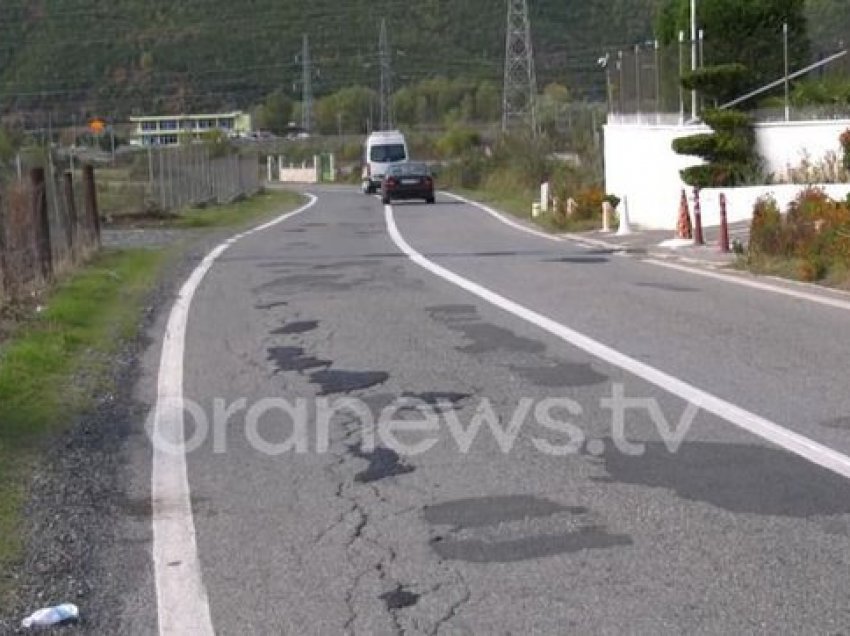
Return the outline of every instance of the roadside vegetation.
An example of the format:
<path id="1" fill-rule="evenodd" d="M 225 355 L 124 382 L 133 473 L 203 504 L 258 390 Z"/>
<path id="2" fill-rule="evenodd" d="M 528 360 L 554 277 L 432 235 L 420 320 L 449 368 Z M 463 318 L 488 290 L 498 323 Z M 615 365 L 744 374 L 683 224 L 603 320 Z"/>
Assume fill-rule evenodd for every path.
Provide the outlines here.
<path id="1" fill-rule="evenodd" d="M 581 231 L 599 229 L 602 224 L 602 204 L 606 199 L 616 206 L 618 199 L 606 195 L 601 185 L 602 177 L 597 155 L 593 151 L 592 142 L 568 145 L 579 150 L 566 155 L 557 151 L 563 146 L 556 136 L 544 135 L 536 137 L 516 135 L 501 137 L 491 145 L 472 135 L 465 135 L 456 130 L 451 130 L 436 143 L 442 150 L 442 166 L 439 171 L 438 182 L 442 187 L 490 204 L 519 217 L 532 220 L 532 203 L 540 200 L 540 184 L 550 182 L 551 210 L 533 219 L 540 226 L 550 231 Z"/>
<path id="2" fill-rule="evenodd" d="M 62 280 L 40 298 L 0 307 L 0 446 L 0 600 L 11 582 L 4 577 L 23 555 L 22 514 L 32 473 L 51 441 L 77 419 L 85 416 L 94 406 L 94 397 L 113 390 L 114 355 L 138 334 L 143 308 L 167 265 L 179 257 L 180 244 L 167 249 L 104 250 L 82 269 Z M 191 210 L 164 221 L 172 228 L 238 228 L 251 225 L 294 208 L 303 201 L 303 196 L 292 192 L 270 191 L 231 205 Z"/>
<path id="3" fill-rule="evenodd" d="M 761 198 L 755 206 L 751 230 L 749 249 L 741 261 L 741 265 L 757 273 L 783 276 L 809 282 L 819 282 L 831 286 L 850 290 L 850 201 L 832 201 L 821 189 L 808 188 L 801 192 L 784 213 L 779 208 L 775 200 L 770 197 Z"/>

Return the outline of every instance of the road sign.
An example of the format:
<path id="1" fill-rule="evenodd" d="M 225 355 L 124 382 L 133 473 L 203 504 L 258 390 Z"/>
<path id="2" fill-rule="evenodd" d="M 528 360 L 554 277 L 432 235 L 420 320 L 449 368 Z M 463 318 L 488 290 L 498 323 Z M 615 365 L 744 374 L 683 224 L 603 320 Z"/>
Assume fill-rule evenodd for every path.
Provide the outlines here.
<path id="1" fill-rule="evenodd" d="M 98 135 L 103 133 L 106 128 L 106 123 L 102 119 L 96 118 L 89 122 L 89 128 L 92 133 Z"/>

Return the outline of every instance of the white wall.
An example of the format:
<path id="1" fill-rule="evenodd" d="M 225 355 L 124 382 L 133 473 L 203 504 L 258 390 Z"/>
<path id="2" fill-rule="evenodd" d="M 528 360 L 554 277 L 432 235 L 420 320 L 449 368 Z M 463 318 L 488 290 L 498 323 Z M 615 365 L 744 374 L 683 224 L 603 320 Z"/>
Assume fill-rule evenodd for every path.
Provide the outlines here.
<path id="1" fill-rule="evenodd" d="M 299 168 L 285 167 L 281 167 L 279 173 L 280 182 L 291 183 L 306 183 L 311 184 L 318 183 L 319 179 L 318 170 L 316 167 Z"/>
<path id="2" fill-rule="evenodd" d="M 679 170 L 699 163 L 699 159 L 675 154 L 671 148 L 674 138 L 710 131 L 704 126 L 625 124 L 608 124 L 605 128 L 605 167 L 606 191 L 620 197 L 628 208 L 630 222 L 645 228 L 675 229 L 681 190 L 685 188 L 691 201 L 692 190 L 680 181 Z M 786 172 L 788 166 L 798 166 L 807 152 L 812 161 L 821 160 L 828 151 L 842 152 L 838 139 L 841 133 L 850 127 L 850 119 L 807 122 L 785 122 L 757 124 L 756 129 L 758 151 L 765 162 L 765 170 L 780 179 Z M 773 193 L 783 208 L 803 187 L 774 185 L 749 188 L 728 188 L 723 190 L 727 196 L 730 222 L 749 219 L 756 199 L 766 193 Z M 702 193 L 703 224 L 707 226 L 719 224 L 719 191 L 705 189 Z M 850 190 L 850 183 L 826 187 L 831 197 L 844 199 Z"/>

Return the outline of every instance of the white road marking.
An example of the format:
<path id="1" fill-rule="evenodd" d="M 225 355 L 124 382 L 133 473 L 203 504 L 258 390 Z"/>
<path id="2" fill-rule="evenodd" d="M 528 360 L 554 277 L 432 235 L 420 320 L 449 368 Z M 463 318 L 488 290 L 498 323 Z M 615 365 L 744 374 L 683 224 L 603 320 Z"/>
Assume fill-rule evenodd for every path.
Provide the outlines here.
<path id="1" fill-rule="evenodd" d="M 834 472 L 846 478 L 850 478 L 850 457 L 726 401 L 655 368 L 639 361 L 461 276 L 429 260 L 410 246 L 400 233 L 395 222 L 392 206 L 385 206 L 385 217 L 389 235 L 398 248 L 413 262 L 424 269 L 497 307 L 546 331 L 593 356 L 657 386 L 665 391 L 678 397 L 743 429 L 811 462 Z"/>
<path id="2" fill-rule="evenodd" d="M 530 228 L 525 225 L 512 220 L 504 216 L 488 206 L 449 192 L 442 192 L 440 193 L 477 208 L 485 212 L 500 222 L 522 232 L 552 241 L 559 242 L 563 242 L 564 238 L 559 236 L 550 234 Z"/>
<path id="3" fill-rule="evenodd" d="M 669 269 L 733 284 L 786 296 L 844 310 L 850 310 L 850 301 L 823 295 L 788 288 L 732 275 L 680 265 L 654 259 L 644 259 L 644 262 Z"/>
<path id="4" fill-rule="evenodd" d="M 736 284 L 763 291 L 770 292 L 845 310 L 850 310 L 850 302 L 824 295 L 801 291 L 792 290 L 782 286 L 751 280 L 730 275 L 667 262 L 655 259 L 639 259 L 643 262 L 695 275 L 702 276 L 729 283 Z M 560 241 L 569 240 L 585 247 L 599 247 L 614 251 L 614 256 L 629 256 L 624 245 L 618 248 L 609 243 L 581 237 L 551 235 L 525 226 L 506 217 L 501 213 L 483 204 L 449 192 L 444 192 L 448 196 L 482 210 L 500 222 L 513 228 L 532 235 L 552 241 Z M 793 284 L 794 280 L 788 283 Z"/>
<path id="5" fill-rule="evenodd" d="M 197 549 L 184 445 L 183 377 L 186 332 L 192 300 L 198 288 L 215 261 L 236 242 L 250 235 L 272 227 L 312 207 L 318 201 L 315 196 L 308 194 L 310 202 L 302 207 L 255 228 L 232 237 L 212 250 L 196 268 L 181 289 L 171 310 L 164 337 L 159 370 L 156 403 L 153 414 L 154 435 L 168 442 L 171 449 L 159 448 L 154 443 L 152 472 L 153 552 L 159 631 L 161 635 L 212 635 L 214 631 Z"/>

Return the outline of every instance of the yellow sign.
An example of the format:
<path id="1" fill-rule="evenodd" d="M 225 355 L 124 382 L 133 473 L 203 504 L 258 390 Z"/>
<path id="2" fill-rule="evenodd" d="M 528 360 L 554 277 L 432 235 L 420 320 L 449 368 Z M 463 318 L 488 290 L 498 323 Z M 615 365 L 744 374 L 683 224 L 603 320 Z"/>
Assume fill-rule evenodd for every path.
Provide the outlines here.
<path id="1" fill-rule="evenodd" d="M 90 131 L 94 134 L 99 134 L 103 133 L 106 127 L 106 123 L 100 119 L 93 119 L 89 124 Z"/>

